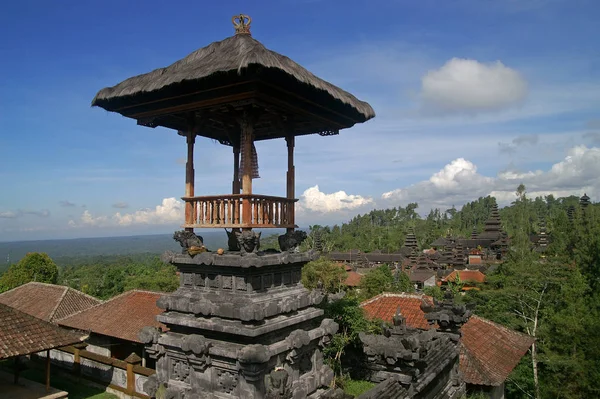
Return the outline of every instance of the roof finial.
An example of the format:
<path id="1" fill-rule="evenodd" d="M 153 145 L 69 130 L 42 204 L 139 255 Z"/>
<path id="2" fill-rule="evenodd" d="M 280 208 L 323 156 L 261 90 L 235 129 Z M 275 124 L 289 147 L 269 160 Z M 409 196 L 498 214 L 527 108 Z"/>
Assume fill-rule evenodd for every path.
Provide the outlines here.
<path id="1" fill-rule="evenodd" d="M 235 35 L 244 34 L 251 35 L 250 29 L 250 25 L 252 20 L 250 16 L 242 14 L 238 15 L 232 16 L 232 22 L 235 28 Z"/>

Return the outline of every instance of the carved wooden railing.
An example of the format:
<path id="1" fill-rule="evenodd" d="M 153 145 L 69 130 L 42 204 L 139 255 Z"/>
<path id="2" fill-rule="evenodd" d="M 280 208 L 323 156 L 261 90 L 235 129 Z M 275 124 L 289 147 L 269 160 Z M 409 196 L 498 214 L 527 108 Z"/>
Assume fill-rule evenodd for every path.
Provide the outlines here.
<path id="1" fill-rule="evenodd" d="M 229 195 L 185 197 L 181 199 L 186 203 L 185 220 L 184 228 L 295 228 L 295 203 L 298 199 L 290 199 L 282 197 L 249 194 L 231 194 Z"/>

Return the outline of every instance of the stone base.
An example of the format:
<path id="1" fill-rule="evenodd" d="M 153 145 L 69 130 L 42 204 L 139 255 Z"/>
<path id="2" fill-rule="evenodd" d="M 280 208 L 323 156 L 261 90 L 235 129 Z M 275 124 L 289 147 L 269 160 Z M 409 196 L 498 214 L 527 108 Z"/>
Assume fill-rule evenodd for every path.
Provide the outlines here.
<path id="1" fill-rule="evenodd" d="M 246 398 L 250 399 L 291 398 L 317 398 L 327 391 L 333 379 L 333 371 L 324 363 L 321 351 L 339 327 L 333 320 L 322 319 L 323 311 L 314 307 L 323 297 L 315 292 L 308 292 L 300 283 L 301 267 L 316 256 L 312 253 L 249 254 L 245 255 L 205 253 L 195 256 L 168 253 L 162 258 L 176 265 L 180 272 L 181 286 L 177 291 L 160 299 L 158 305 L 167 311 L 156 318 L 170 329 L 165 334 L 147 327 L 139 337 L 146 345 L 147 354 L 156 359 L 157 374 L 147 381 L 145 388 L 149 396 L 171 398 Z"/>

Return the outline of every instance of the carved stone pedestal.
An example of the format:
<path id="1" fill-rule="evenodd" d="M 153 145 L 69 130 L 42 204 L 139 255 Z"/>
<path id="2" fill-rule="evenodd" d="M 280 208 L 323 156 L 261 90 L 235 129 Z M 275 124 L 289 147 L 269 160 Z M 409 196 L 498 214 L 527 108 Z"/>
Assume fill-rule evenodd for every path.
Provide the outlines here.
<path id="1" fill-rule="evenodd" d="M 226 253 L 221 255 L 205 252 L 192 257 L 184 254 L 165 253 L 162 259 L 177 266 L 180 273 L 181 283 L 178 290 L 158 300 L 158 306 L 167 310 L 156 318 L 170 329 L 165 333 L 148 327 L 140 335 L 150 356 L 156 359 L 157 374 L 149 379 L 144 388 L 151 397 L 184 399 L 193 398 L 243 398 L 254 399 L 319 397 L 326 392 L 334 374 L 323 361 L 321 349 L 339 327 L 331 320 L 322 318 L 323 311 L 314 307 L 323 299 L 316 291 L 310 292 L 300 284 L 301 268 L 314 257 L 313 253 L 278 253 L 252 254 Z"/>

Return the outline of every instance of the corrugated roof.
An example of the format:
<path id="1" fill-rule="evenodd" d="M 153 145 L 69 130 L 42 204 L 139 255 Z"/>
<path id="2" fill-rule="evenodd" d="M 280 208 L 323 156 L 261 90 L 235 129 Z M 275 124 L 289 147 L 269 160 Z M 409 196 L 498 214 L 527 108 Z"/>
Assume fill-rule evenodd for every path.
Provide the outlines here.
<path id="1" fill-rule="evenodd" d="M 4 304 L 0 304 L 0 359 L 4 359 L 16 356 L 29 354 L 73 344 L 81 341 L 83 337 L 69 331 L 67 331 L 53 324 L 20 311 Z"/>
<path id="2" fill-rule="evenodd" d="M 164 311 L 156 306 L 156 301 L 164 294 L 157 292 L 133 290 L 124 293 L 96 306 L 59 321 L 59 324 L 65 326 L 130 341 L 139 342 L 138 335 L 141 329 L 146 326 L 154 326 L 166 329 L 164 325 L 156 321 L 156 316 Z"/>
<path id="3" fill-rule="evenodd" d="M 69 287 L 37 282 L 31 282 L 0 294 L 0 303 L 10 306 L 18 310 L 43 320 L 48 321 L 55 322 L 61 319 L 101 303 L 102 301 Z"/>

